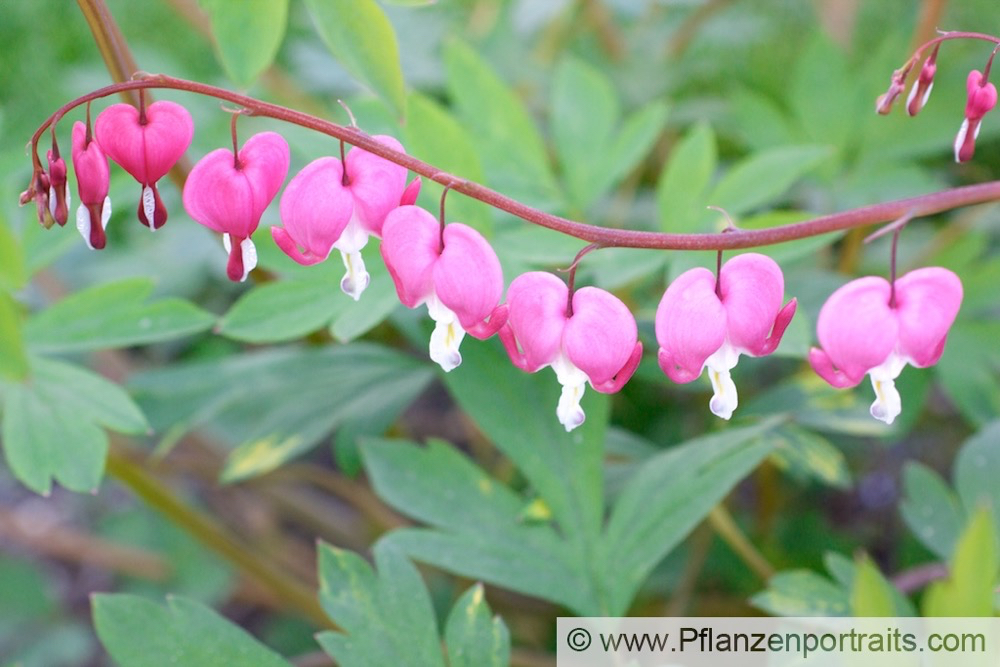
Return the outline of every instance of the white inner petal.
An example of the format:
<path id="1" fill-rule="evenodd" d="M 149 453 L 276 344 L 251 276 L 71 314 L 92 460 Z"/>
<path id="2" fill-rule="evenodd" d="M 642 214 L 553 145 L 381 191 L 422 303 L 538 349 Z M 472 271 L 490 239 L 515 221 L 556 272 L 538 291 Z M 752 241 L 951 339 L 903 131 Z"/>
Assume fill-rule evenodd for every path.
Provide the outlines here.
<path id="1" fill-rule="evenodd" d="M 430 339 L 429 350 L 430 358 L 441 366 L 444 371 L 448 372 L 459 366 L 462 361 L 459 347 L 466 333 L 459 322 L 455 313 L 442 304 L 435 294 L 431 294 L 426 301 L 429 316 L 435 321 L 435 327 Z"/>
<path id="2" fill-rule="evenodd" d="M 49 191 L 48 201 L 50 214 L 55 218 L 57 205 L 55 188 L 52 186 L 50 186 Z"/>
<path id="3" fill-rule="evenodd" d="M 148 223 L 148 228 L 152 231 L 156 231 L 154 220 L 155 208 L 155 197 L 152 188 L 148 185 L 143 187 L 141 200 L 142 202 L 144 214 Z"/>
<path id="4" fill-rule="evenodd" d="M 370 275 L 366 270 L 361 251 L 368 242 L 369 234 L 354 213 L 338 240 L 332 247 L 338 249 L 341 253 L 346 270 L 345 275 L 341 282 L 341 290 L 357 301 L 370 282 Z"/>
<path id="5" fill-rule="evenodd" d="M 91 222 L 89 209 L 82 202 L 77 209 L 76 220 L 76 226 L 81 235 L 90 249 L 94 249 L 91 243 L 90 236 Z"/>
<path id="6" fill-rule="evenodd" d="M 894 420 L 901 412 L 901 398 L 895 387 L 894 381 L 899 375 L 907 361 L 894 350 L 882 364 L 871 369 L 869 373 L 876 398 L 870 408 L 870 412 L 873 417 L 887 424 L 892 424 Z"/>
<path id="7" fill-rule="evenodd" d="M 585 420 L 585 414 L 580 404 L 585 391 L 588 376 L 571 362 L 562 350 L 551 365 L 556 374 L 558 382 L 563 386 L 556 411 L 558 419 L 568 433 L 582 424 Z"/>
<path id="8" fill-rule="evenodd" d="M 244 282 L 247 278 L 249 273 L 257 266 L 258 260 L 256 248 L 252 241 L 248 237 L 241 241 L 240 246 L 243 264 L 243 275 L 239 282 Z M 229 255 L 232 250 L 232 243 L 230 234 L 226 233 L 222 235 L 225 252 Z"/>
<path id="9" fill-rule="evenodd" d="M 711 411 L 719 417 L 729 420 L 738 405 L 738 397 L 736 387 L 731 377 L 730 371 L 737 365 L 741 353 L 726 340 L 718 350 L 706 359 L 705 363 L 714 392 L 710 404 Z"/>
<path id="10" fill-rule="evenodd" d="M 969 121 L 967 117 L 963 122 L 957 135 L 954 144 L 955 161 L 959 161 L 960 151 L 965 141 L 969 126 Z"/>
<path id="11" fill-rule="evenodd" d="M 101 220 L 102 228 L 105 230 L 110 219 L 112 211 L 111 201 L 109 196 L 106 197 L 103 203 Z"/>

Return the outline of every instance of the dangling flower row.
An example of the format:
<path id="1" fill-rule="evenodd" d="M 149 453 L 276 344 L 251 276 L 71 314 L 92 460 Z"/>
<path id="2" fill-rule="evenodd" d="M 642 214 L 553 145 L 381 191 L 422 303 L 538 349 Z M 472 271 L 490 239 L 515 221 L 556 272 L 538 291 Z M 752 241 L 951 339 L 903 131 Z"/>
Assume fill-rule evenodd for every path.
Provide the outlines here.
<path id="1" fill-rule="evenodd" d="M 978 137 L 983 117 L 996 106 L 998 98 L 996 87 L 988 80 L 994 57 L 1000 46 L 1000 40 L 991 36 L 974 33 L 945 33 L 921 46 L 904 66 L 894 72 L 889 89 L 876 100 L 876 111 L 880 114 L 888 114 L 894 102 L 905 89 L 905 81 L 911 70 L 919 60 L 923 51 L 933 46 L 933 50 L 924 62 L 907 98 L 906 109 L 909 116 L 916 116 L 927 102 L 933 87 L 937 66 L 937 58 L 941 43 L 946 40 L 963 38 L 984 39 L 997 44 L 982 71 L 974 70 L 969 72 L 966 82 L 967 95 L 963 121 L 954 141 L 955 162 L 965 162 L 971 160 L 975 151 L 975 142 Z"/>
<path id="2" fill-rule="evenodd" d="M 498 334 L 513 364 L 528 373 L 551 366 L 562 389 L 555 413 L 568 432 L 586 420 L 580 402 L 587 384 L 602 393 L 618 392 L 636 371 L 643 352 L 634 317 L 619 297 L 596 287 L 575 288 L 549 272 L 530 272 L 515 278 L 506 291 L 500 262 L 484 236 L 458 221 L 445 224 L 443 202 L 440 220 L 414 205 L 421 185 L 419 176 L 407 185 L 408 168 L 357 146 L 344 155 L 315 159 L 290 180 L 279 203 L 282 226 L 270 227 L 274 242 L 293 260 L 305 266 L 322 262 L 337 248 L 347 269 L 340 288 L 357 301 L 371 280 L 359 253 L 371 237 L 381 238 L 381 254 L 402 303 L 411 309 L 424 305 L 435 324 L 429 346 L 430 357 L 447 372 L 461 365 L 460 344 L 467 333 L 482 340 Z M 708 404 L 714 414 L 729 420 L 739 403 L 731 372 L 741 356 L 766 356 L 775 351 L 796 310 L 796 299 L 784 303 L 783 272 L 771 258 L 752 252 L 721 263 L 717 272 L 692 268 L 670 283 L 654 316 L 659 366 L 670 379 L 681 384 L 696 380 L 707 370 L 714 395 Z M 810 351 L 809 362 L 834 387 L 853 387 L 869 374 L 876 394 L 871 415 L 890 424 L 902 409 L 893 382 L 906 364 L 924 368 L 937 362 L 963 297 L 960 281 L 951 271 L 937 267 L 917 270 L 895 281 L 869 276 L 844 285 L 823 307 L 818 323 L 819 347 Z M 116 104 L 101 112 L 92 133 L 89 121 L 73 125 L 72 158 L 78 182 L 77 226 L 90 248 L 103 248 L 110 210 L 108 157 L 124 168 L 142 185 L 137 213 L 141 223 L 156 231 L 168 217 L 155 185 L 185 153 L 194 133 L 189 112 L 171 101 L 139 106 Z M 259 132 L 239 147 L 233 115 L 233 147 L 214 150 L 195 164 L 183 188 L 183 204 L 191 218 L 221 234 L 228 254 L 227 277 L 243 282 L 257 263 L 252 237 L 287 176 L 290 160 L 288 144 L 277 132 Z M 69 203 L 68 175 L 53 135 L 48 172 L 37 166 L 22 203 L 35 200 L 43 226 L 67 222 Z M 933 80 L 933 55 L 910 96 L 909 107 L 923 104 Z M 366 145 L 406 157 L 402 146 L 392 137 L 376 136 Z"/>

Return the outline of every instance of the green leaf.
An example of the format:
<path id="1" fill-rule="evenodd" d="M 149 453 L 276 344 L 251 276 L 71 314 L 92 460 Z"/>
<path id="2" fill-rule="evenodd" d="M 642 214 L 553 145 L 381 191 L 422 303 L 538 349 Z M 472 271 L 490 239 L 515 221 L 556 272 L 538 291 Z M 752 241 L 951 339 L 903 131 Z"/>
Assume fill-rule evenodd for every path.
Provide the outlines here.
<path id="1" fill-rule="evenodd" d="M 221 62 L 230 78 L 243 87 L 249 86 L 274 60 L 285 34 L 289 0 L 201 0 L 211 19 L 212 29 Z"/>
<path id="2" fill-rule="evenodd" d="M 727 171 L 707 198 L 707 203 L 723 208 L 732 216 L 740 216 L 773 202 L 785 192 L 804 175 L 828 158 L 831 152 L 830 148 L 819 146 L 787 146 L 758 152 L 742 160 Z"/>
<path id="3" fill-rule="evenodd" d="M 455 604 L 446 622 L 445 629 L 445 639 L 448 652 L 449 667 L 508 667 L 510 663 L 510 634 L 504 622 L 499 616 L 491 617 L 491 612 L 484 599 L 484 592 L 481 584 L 477 584 L 468 590 Z"/>
<path id="4" fill-rule="evenodd" d="M 444 56 L 448 80 L 448 89 L 457 112 L 476 142 L 487 178 L 495 189 L 526 203 L 548 209 L 558 205 L 562 199 L 549 166 L 545 145 L 533 120 L 522 102 L 473 49 L 459 40 L 452 40 L 446 43 Z"/>
<path id="5" fill-rule="evenodd" d="M 348 343 L 363 335 L 381 323 L 400 306 L 399 300 L 393 280 L 388 271 L 374 244 L 369 244 L 367 255 L 365 259 L 371 282 L 360 300 L 356 301 L 337 291 L 343 299 L 339 301 L 339 305 L 330 329 L 331 334 L 339 343 Z"/>
<path id="6" fill-rule="evenodd" d="M 339 310 L 345 307 L 351 298 L 341 292 L 338 285 L 319 280 L 284 280 L 256 287 L 243 294 L 222 318 L 218 326 L 218 333 L 237 340 L 258 343 L 286 341 L 299 338 L 325 326 Z"/>
<path id="7" fill-rule="evenodd" d="M 172 429 L 170 442 L 197 424 L 205 424 L 224 441 L 238 445 L 229 458 L 222 476 L 229 481 L 263 473 L 311 448 L 345 420 L 384 418 L 386 412 L 399 414 L 427 385 L 433 372 L 409 356 L 373 345 L 355 344 L 319 349 L 281 349 L 190 364 L 134 375 L 130 382 L 155 427 Z"/>
<path id="8" fill-rule="evenodd" d="M 182 597 L 168 597 L 166 607 L 137 596 L 122 594 L 97 594 L 92 597 L 92 611 L 98 636 L 106 649 L 121 667 L 176 667 L 180 665 L 203 667 L 291 667 L 289 663 L 237 626 L 202 604 Z"/>
<path id="9" fill-rule="evenodd" d="M 147 278 L 134 278 L 94 287 L 73 294 L 29 319 L 24 330 L 31 350 L 45 352 L 62 352 L 81 351 L 146 344 L 168 340 L 204 331 L 214 323 L 214 316 L 181 299 L 168 298 L 146 303 L 153 289 L 153 281 Z"/>
<path id="10" fill-rule="evenodd" d="M 3 216 L 0 214 L 0 289 L 16 290 L 24 286 L 27 280 L 27 272 L 24 254 L 20 243 L 8 226 Z"/>
<path id="11" fill-rule="evenodd" d="M 33 491 L 48 495 L 53 478 L 70 490 L 91 493 L 98 487 L 103 473 L 108 442 L 102 426 L 129 433 L 143 432 L 148 427 L 142 414 L 125 394 L 114 384 L 79 367 L 42 358 L 31 359 L 32 372 L 28 382 L 4 385 L 4 416 L 2 431 L 5 457 L 13 474 Z"/>
<path id="12" fill-rule="evenodd" d="M 771 436 L 775 449 L 771 459 L 780 467 L 799 479 L 813 478 L 835 488 L 846 489 L 851 486 L 851 477 L 843 453 L 826 439 L 819 435 L 793 425 L 784 425 Z"/>
<path id="13" fill-rule="evenodd" d="M 858 617 L 892 617 L 897 615 L 893 597 L 892 586 L 884 577 L 869 557 L 861 557 L 858 562 L 855 571 L 851 591 L 850 602 L 852 615 Z"/>
<path id="14" fill-rule="evenodd" d="M 318 32 L 331 53 L 351 75 L 369 87 L 391 107 L 400 119 L 406 115 L 404 82 L 396 36 L 393 26 L 384 12 L 374 0 L 305 0 Z"/>
<path id="15" fill-rule="evenodd" d="M 1000 421 L 994 421 L 964 443 L 955 463 L 954 474 L 955 487 L 966 509 L 970 514 L 979 508 L 988 507 L 991 511 L 996 524 L 997 533 L 1000 533 L 1000 486 L 996 483 L 1000 475 Z"/>
<path id="16" fill-rule="evenodd" d="M 963 525 L 967 517 L 955 495 L 943 480 L 931 469 L 920 463 L 911 461 L 906 464 L 903 473 L 904 497 L 900 507 L 900 512 L 907 525 L 920 542 L 942 559 L 947 559 L 953 551 Z"/>
<path id="17" fill-rule="evenodd" d="M 28 362 L 21 327 L 21 307 L 7 292 L 0 288 L 0 378 L 15 380 L 21 380 L 25 378 L 28 372 Z"/>
<path id="18" fill-rule="evenodd" d="M 770 579 L 766 590 L 753 596 L 750 603 L 772 615 L 800 617 L 805 616 L 848 616 L 850 611 L 849 607 L 850 603 L 848 592 L 840 586 L 817 573 L 807 570 L 796 570 L 777 573 Z"/>
<path id="19" fill-rule="evenodd" d="M 711 127 L 705 123 L 698 123 L 673 148 L 657 186 L 657 202 L 661 227 L 665 231 L 675 233 L 695 232 L 704 231 L 706 196 L 709 184 L 716 167 L 716 140 Z"/>
<path id="20" fill-rule="evenodd" d="M 669 109 L 667 105 L 660 101 L 653 101 L 634 111 L 626 117 L 605 161 L 607 179 L 612 186 L 619 183 L 652 149 L 666 122 Z"/>
<path id="21" fill-rule="evenodd" d="M 982 426 L 1000 416 L 1000 382 L 997 371 L 1000 366 L 1000 356 L 997 352 L 995 342 L 1000 334 L 1000 323 L 987 321 L 971 321 L 959 319 L 950 331 L 943 355 L 935 367 L 935 373 L 958 411 L 972 424 Z"/>
<path id="22" fill-rule="evenodd" d="M 407 149 L 413 154 L 443 170 L 462 178 L 478 182 L 483 182 L 482 167 L 473 140 L 465 129 L 450 112 L 428 97 L 418 93 L 413 93 L 409 96 L 407 121 L 404 129 Z M 447 199 L 447 217 L 449 221 L 458 221 L 470 225 L 488 237 L 492 236 L 492 225 L 490 208 L 478 201 L 468 197 L 453 195 Z M 438 205 L 443 187 L 424 178 L 421 185 L 420 203 L 431 211 Z"/>
<path id="23" fill-rule="evenodd" d="M 923 612 L 925 616 L 970 617 L 992 616 L 994 607 L 993 591 L 996 587 L 998 566 L 997 535 L 993 517 L 986 507 L 972 515 L 961 536 L 949 564 L 950 573 L 948 579 L 936 582 L 929 587 L 924 598 Z"/>
<path id="24" fill-rule="evenodd" d="M 329 616 L 344 632 L 324 632 L 316 636 L 323 649 L 343 667 L 367 667 L 371 665 L 418 665 L 429 667 L 445 667 L 438 637 L 434 613 L 428 593 L 415 567 L 400 552 L 384 542 L 378 542 L 374 549 L 375 570 L 361 557 L 351 552 L 323 544 L 319 546 L 320 601 Z"/>
<path id="25" fill-rule="evenodd" d="M 614 563 L 614 597 L 611 609 L 617 613 L 624 612 L 636 590 L 655 565 L 688 534 L 728 492 L 772 451 L 768 438 L 759 437 L 777 425 L 773 419 L 751 427 L 728 429 L 724 432 L 694 439 L 650 458 L 626 485 L 614 506 L 602 542 L 608 550 L 607 563 Z"/>

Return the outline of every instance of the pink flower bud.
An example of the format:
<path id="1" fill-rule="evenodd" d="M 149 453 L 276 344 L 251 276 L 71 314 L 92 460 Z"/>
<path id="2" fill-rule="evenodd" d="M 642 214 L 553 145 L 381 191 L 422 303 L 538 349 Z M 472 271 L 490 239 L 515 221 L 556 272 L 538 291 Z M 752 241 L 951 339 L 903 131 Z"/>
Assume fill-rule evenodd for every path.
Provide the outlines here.
<path id="1" fill-rule="evenodd" d="M 508 289 L 509 316 L 506 326 L 500 329 L 500 337 L 512 362 L 520 369 L 533 373 L 547 366 L 552 367 L 562 388 L 556 412 L 560 422 L 568 432 L 583 423 L 586 418 L 580 404 L 587 382 L 600 393 L 618 392 L 636 371 L 642 355 L 642 344 L 638 341 L 636 321 L 622 301 L 607 291 L 594 287 L 584 287 L 574 292 L 570 312 L 568 286 L 555 276 L 544 272 L 528 272 L 516 278 Z"/>
<path id="2" fill-rule="evenodd" d="M 218 149 L 203 157 L 191 170 L 183 190 L 183 202 L 186 210 L 193 219 L 211 229 L 224 235 L 224 243 L 229 256 L 227 275 L 232 281 L 243 281 L 256 265 L 256 249 L 250 238 L 258 226 L 262 215 L 281 187 L 289 167 L 289 148 L 283 137 L 273 131 L 254 135 L 246 141 L 235 157 L 230 149 Z"/>
<path id="3" fill-rule="evenodd" d="M 272 227 L 271 232 L 276 244 L 295 261 L 306 266 L 327 259 L 333 248 L 340 250 L 347 272 L 341 283 L 342 290 L 357 300 L 370 281 L 361 254 L 370 236 L 380 236 L 385 217 L 396 207 L 415 201 L 420 185 L 419 178 L 406 187 L 407 169 L 361 149 L 353 147 L 346 156 L 346 177 L 341 160 L 329 157 L 315 160 L 294 177 L 282 196 L 280 214 L 285 227 Z M 390 136 L 375 136 L 377 141 L 402 153 L 402 145 Z"/>
<path id="4" fill-rule="evenodd" d="M 716 290 L 716 276 L 706 268 L 690 269 L 671 283 L 658 306 L 655 318 L 656 337 L 659 344 L 658 361 L 665 374 L 674 382 L 685 383 L 698 379 L 707 366 L 714 394 L 710 402 L 712 413 L 729 420 L 738 404 L 738 396 L 729 371 L 737 365 L 740 355 L 766 356 L 776 349 L 787 326 L 795 313 L 797 303 L 794 298 L 782 307 L 784 284 L 781 269 L 770 257 L 755 253 L 746 253 L 732 258 L 723 265 Z"/>
<path id="5" fill-rule="evenodd" d="M 997 102 L 997 91 L 994 84 L 985 81 L 982 73 L 976 70 L 969 72 L 967 80 L 967 103 L 965 111 L 965 118 L 956 137 L 954 145 L 956 162 L 964 162 L 972 159 L 975 148 L 975 141 L 979 134 L 981 122 L 986 113 L 993 109 Z"/>
<path id="6" fill-rule="evenodd" d="M 105 229 L 111 214 L 111 203 L 108 195 L 110 180 L 108 161 L 99 143 L 93 139 L 84 123 L 78 121 L 74 124 L 72 132 L 72 159 L 78 182 L 78 192 L 81 202 L 77 210 L 76 226 L 91 249 L 103 249 L 106 244 Z"/>
<path id="7" fill-rule="evenodd" d="M 890 86 L 887 91 L 878 97 L 876 103 L 876 112 L 881 115 L 885 115 L 890 113 L 893 103 L 905 89 L 904 83 L 906 76 L 910 69 L 910 65 L 905 68 L 895 71 L 891 80 Z"/>
<path id="8" fill-rule="evenodd" d="M 49 150 L 47 154 L 49 187 L 48 198 L 49 211 L 52 217 L 61 227 L 67 223 L 70 203 L 70 193 L 67 175 L 67 166 L 61 156 L 56 156 L 53 150 Z"/>
<path id="9" fill-rule="evenodd" d="M 953 272 L 938 266 L 914 270 L 896 281 L 894 303 L 892 298 L 893 287 L 882 277 L 870 276 L 851 281 L 834 292 L 821 309 L 817 324 L 817 334 L 822 349 L 812 348 L 809 355 L 810 364 L 819 375 L 834 387 L 843 388 L 856 386 L 868 373 L 877 396 L 870 414 L 890 425 L 901 410 L 901 401 L 893 383 L 906 364 L 921 368 L 934 365 L 942 355 L 948 332 L 960 307 L 963 295 L 961 282 Z"/>
<path id="10" fill-rule="evenodd" d="M 934 79 L 936 72 L 936 62 L 937 49 L 924 63 L 917 79 L 912 86 L 907 101 L 907 113 L 911 116 L 916 116 L 925 105 L 929 97 L 933 87 Z"/>
<path id="11" fill-rule="evenodd" d="M 56 223 L 51 212 L 52 205 L 50 201 L 50 181 L 47 173 L 41 169 L 35 169 L 29 188 L 21 193 L 19 199 L 19 205 L 23 206 L 33 201 L 36 206 L 36 210 L 39 222 L 44 228 L 49 229 Z"/>
<path id="12" fill-rule="evenodd" d="M 462 363 L 458 347 L 467 332 L 480 340 L 490 337 L 507 321 L 507 307 L 499 305 L 504 286 L 501 266 L 495 252 L 479 232 L 462 223 L 449 223 L 442 232 L 439 222 L 428 212 L 413 205 L 397 207 L 384 219 L 381 253 L 394 282 L 400 301 L 410 309 L 426 303 L 429 314 L 436 324 L 430 340 L 430 357 L 448 372 Z"/>
<path id="13" fill-rule="evenodd" d="M 143 186 L 137 213 L 140 222 L 155 231 L 166 222 L 167 212 L 159 196 L 156 186 L 157 181 L 167 174 L 188 148 L 193 137 L 194 127 L 190 114 L 183 106 L 169 101 L 158 101 L 146 107 L 142 114 L 130 104 L 114 104 L 101 112 L 95 122 L 95 135 L 107 156 L 118 164 Z"/>

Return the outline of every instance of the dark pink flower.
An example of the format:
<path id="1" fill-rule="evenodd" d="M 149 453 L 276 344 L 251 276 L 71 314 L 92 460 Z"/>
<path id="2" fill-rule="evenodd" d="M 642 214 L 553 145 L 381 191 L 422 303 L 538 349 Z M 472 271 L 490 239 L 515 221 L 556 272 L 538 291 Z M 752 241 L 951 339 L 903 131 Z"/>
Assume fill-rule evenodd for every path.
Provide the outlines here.
<path id="1" fill-rule="evenodd" d="M 659 345 L 658 360 L 661 368 L 674 382 L 685 383 L 698 379 L 707 366 L 714 394 L 710 402 L 712 413 L 729 420 L 738 404 L 738 396 L 729 371 L 737 365 L 740 355 L 765 356 L 775 351 L 796 309 L 795 298 L 782 307 L 784 288 L 782 270 L 770 257 L 755 253 L 746 253 L 732 258 L 723 265 L 717 283 L 715 274 L 704 268 L 690 269 L 672 282 L 666 291 L 656 311 L 655 328 Z"/>
<path id="2" fill-rule="evenodd" d="M 890 425 L 901 410 L 901 399 L 893 383 L 906 364 L 921 368 L 935 365 L 942 354 L 948 333 L 961 304 L 963 293 L 961 282 L 953 272 L 938 266 L 915 270 L 896 280 L 894 292 L 889 282 L 881 277 L 871 276 L 851 281 L 834 292 L 821 309 L 817 324 L 817 335 L 822 348 L 813 348 L 809 355 L 810 364 L 819 375 L 834 387 L 843 388 L 856 386 L 868 373 L 877 396 L 870 413 L 876 418 Z"/>
<path id="3" fill-rule="evenodd" d="M 167 174 L 188 148 L 193 137 L 194 127 L 190 114 L 183 106 L 169 101 L 158 101 L 146 107 L 142 113 L 130 104 L 114 104 L 101 112 L 95 122 L 95 135 L 106 155 L 133 176 L 142 186 L 138 215 L 140 222 L 154 231 L 166 222 L 167 212 L 159 196 L 156 185 L 157 181 Z"/>
<path id="4" fill-rule="evenodd" d="M 936 58 L 938 50 L 936 47 L 933 52 L 924 63 L 917 79 L 912 86 L 907 101 L 907 113 L 911 116 L 916 116 L 920 110 L 924 107 L 933 89 L 934 77 L 936 73 Z"/>
<path id="5" fill-rule="evenodd" d="M 111 202 L 108 196 L 110 177 L 108 162 L 98 142 L 94 140 L 85 124 L 79 121 L 74 124 L 72 132 L 72 160 L 78 183 L 78 192 L 81 202 L 77 210 L 76 223 L 78 229 L 90 248 L 95 249 L 103 249 L 106 244 L 105 228 L 111 215 Z"/>
<path id="6" fill-rule="evenodd" d="M 258 226 L 262 215 L 281 187 L 289 167 L 289 148 L 282 136 L 273 132 L 263 132 L 249 138 L 236 155 L 229 149 L 218 149 L 203 157 L 191 170 L 183 190 L 183 203 L 188 214 L 198 222 L 223 235 L 224 244 L 229 255 L 227 274 L 232 281 L 243 281 L 256 265 L 256 249 L 250 238 Z"/>
<path id="7" fill-rule="evenodd" d="M 407 169 L 357 147 L 350 150 L 346 157 L 346 178 L 343 164 L 339 159 L 328 157 L 319 158 L 308 165 L 292 179 L 281 198 L 281 216 L 284 227 L 272 227 L 271 232 L 276 244 L 296 262 L 306 265 L 324 261 L 335 247 L 340 250 L 347 272 L 341 283 L 342 290 L 357 300 L 370 281 L 361 254 L 370 236 L 380 236 L 386 215 L 402 204 L 413 204 L 421 186 L 419 178 L 406 187 Z M 402 153 L 402 146 L 391 136 L 375 136 L 379 142 Z"/>
<path id="8" fill-rule="evenodd" d="M 60 226 L 64 226 L 68 219 L 68 213 L 70 205 L 70 193 L 67 175 L 67 167 L 64 160 L 58 155 L 57 151 L 49 150 L 47 154 L 49 187 L 48 194 L 48 201 L 49 211 L 52 217 Z"/>
<path id="9" fill-rule="evenodd" d="M 622 301 L 607 291 L 594 287 L 584 287 L 574 292 L 570 309 L 568 285 L 554 275 L 544 272 L 528 272 L 516 278 L 509 287 L 507 297 L 509 317 L 499 334 L 512 362 L 525 372 L 535 372 L 547 366 L 552 367 L 562 388 L 556 412 L 560 422 L 568 432 L 583 423 L 586 418 L 580 404 L 587 382 L 600 393 L 618 392 L 635 372 L 642 355 L 642 344 L 638 340 L 635 319 Z"/>
<path id="10" fill-rule="evenodd" d="M 459 346 L 466 332 L 482 340 L 492 336 L 507 320 L 507 307 L 499 305 L 504 287 L 501 265 L 489 243 L 475 229 L 460 223 L 448 223 L 442 232 L 440 224 L 431 214 L 415 206 L 407 205 L 396 208 L 385 218 L 382 234 L 381 254 L 392 277 L 401 302 L 410 309 L 425 303 L 436 326 L 430 340 L 430 357 L 447 372 L 461 364 Z"/>
<path id="11" fill-rule="evenodd" d="M 967 80 L 967 103 L 965 111 L 965 118 L 956 137 L 954 145 L 955 157 L 956 162 L 964 162 L 972 159 L 975 148 L 975 141 L 978 136 L 983 117 L 997 105 L 997 91 L 994 84 L 985 81 L 983 73 L 973 69 L 969 74 Z"/>

